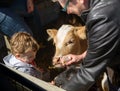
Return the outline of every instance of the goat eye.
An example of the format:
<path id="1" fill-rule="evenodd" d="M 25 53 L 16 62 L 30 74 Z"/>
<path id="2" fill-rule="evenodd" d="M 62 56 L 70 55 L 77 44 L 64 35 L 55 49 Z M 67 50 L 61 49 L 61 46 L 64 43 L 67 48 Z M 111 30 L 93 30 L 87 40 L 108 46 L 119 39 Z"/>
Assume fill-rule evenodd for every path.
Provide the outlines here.
<path id="1" fill-rule="evenodd" d="M 71 40 L 68 42 L 69 44 L 73 43 L 73 40 Z"/>

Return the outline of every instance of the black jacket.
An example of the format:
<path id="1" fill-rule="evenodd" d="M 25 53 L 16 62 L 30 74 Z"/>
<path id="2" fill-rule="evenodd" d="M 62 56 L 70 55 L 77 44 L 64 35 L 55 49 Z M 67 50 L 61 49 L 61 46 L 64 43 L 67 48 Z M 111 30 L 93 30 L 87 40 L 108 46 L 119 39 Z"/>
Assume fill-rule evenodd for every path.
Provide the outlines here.
<path id="1" fill-rule="evenodd" d="M 89 3 L 89 10 L 83 12 L 81 16 L 85 22 L 87 29 L 88 46 L 86 58 L 85 58 L 80 67 L 80 69 L 76 76 L 75 76 L 68 82 L 63 86 L 64 89 L 68 91 L 88 91 L 89 88 L 94 84 L 96 80 L 100 75 L 102 73 L 105 71 L 106 66 L 116 66 L 120 64 L 120 0 L 90 0 Z"/>
<path id="2" fill-rule="evenodd" d="M 11 5 L 14 1 L 15 0 L 0 0 L 0 8 L 3 7 L 7 7 Z"/>

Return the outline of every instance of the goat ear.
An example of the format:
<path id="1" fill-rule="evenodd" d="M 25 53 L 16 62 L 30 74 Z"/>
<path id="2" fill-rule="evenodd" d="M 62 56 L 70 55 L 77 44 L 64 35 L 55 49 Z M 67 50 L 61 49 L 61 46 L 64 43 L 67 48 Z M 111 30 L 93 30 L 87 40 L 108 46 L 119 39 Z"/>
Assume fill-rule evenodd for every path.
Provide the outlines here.
<path id="1" fill-rule="evenodd" d="M 54 29 L 47 29 L 47 34 L 49 35 L 50 39 L 48 40 L 53 39 L 54 39 L 54 38 L 56 35 L 58 30 Z"/>
<path id="2" fill-rule="evenodd" d="M 75 27 L 76 32 L 80 39 L 84 39 L 82 40 L 86 39 L 86 27 L 85 26 L 81 26 L 79 27 Z"/>

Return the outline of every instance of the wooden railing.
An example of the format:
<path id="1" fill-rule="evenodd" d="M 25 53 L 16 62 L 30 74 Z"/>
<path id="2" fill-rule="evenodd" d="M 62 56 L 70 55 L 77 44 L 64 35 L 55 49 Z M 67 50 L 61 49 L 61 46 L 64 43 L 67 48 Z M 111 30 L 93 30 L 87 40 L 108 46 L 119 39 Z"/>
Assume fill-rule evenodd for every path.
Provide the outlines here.
<path id="1" fill-rule="evenodd" d="M 41 80 L 25 73 L 19 71 L 10 67 L 7 67 L 5 64 L 1 63 L 0 64 L 0 75 L 4 75 L 4 76 L 8 77 L 14 81 L 15 81 L 20 84 L 23 86 L 21 87 L 26 87 L 30 90 L 29 91 L 66 91 L 56 86 L 52 85 L 51 84 Z M 27 91 L 29 90 L 18 90 L 21 91 Z M 1 81 L 0 84 L 2 83 Z M 6 87 L 7 89 L 7 84 Z M 1 77 L 0 79 L 2 79 Z"/>

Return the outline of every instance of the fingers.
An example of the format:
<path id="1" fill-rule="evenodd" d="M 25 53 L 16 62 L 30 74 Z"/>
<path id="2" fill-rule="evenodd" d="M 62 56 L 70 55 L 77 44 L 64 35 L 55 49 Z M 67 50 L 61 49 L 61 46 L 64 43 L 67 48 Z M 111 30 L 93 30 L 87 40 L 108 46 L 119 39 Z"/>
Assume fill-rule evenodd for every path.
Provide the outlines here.
<path id="1" fill-rule="evenodd" d="M 51 81 L 50 84 L 55 85 L 55 82 L 53 81 Z"/>
<path id="2" fill-rule="evenodd" d="M 70 61 L 72 58 L 69 56 L 64 56 L 60 58 L 61 62 L 63 66 L 67 64 L 66 63 Z"/>

